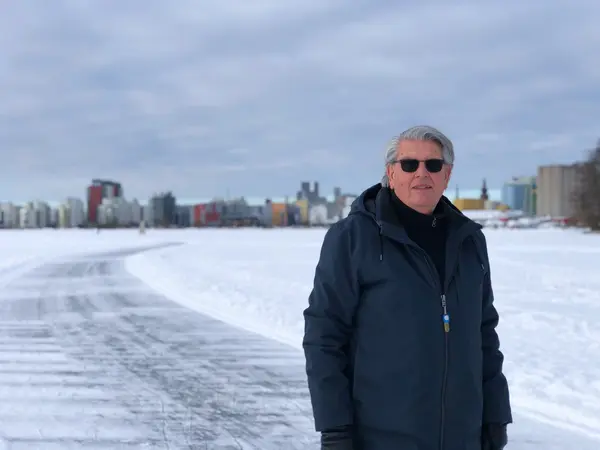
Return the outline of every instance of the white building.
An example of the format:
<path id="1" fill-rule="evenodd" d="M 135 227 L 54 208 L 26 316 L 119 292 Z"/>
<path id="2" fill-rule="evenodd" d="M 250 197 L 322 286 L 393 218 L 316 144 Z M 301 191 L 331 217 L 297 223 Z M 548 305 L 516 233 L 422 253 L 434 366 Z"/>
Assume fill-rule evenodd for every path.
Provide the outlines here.
<path id="1" fill-rule="evenodd" d="M 51 208 L 49 212 L 48 226 L 56 227 L 59 223 L 59 209 L 57 208 Z"/>
<path id="2" fill-rule="evenodd" d="M 69 197 L 65 202 L 68 207 L 69 212 L 68 223 L 67 227 L 78 227 L 83 225 L 85 221 L 85 210 L 83 201 L 81 199 Z"/>
<path id="3" fill-rule="evenodd" d="M 143 210 L 141 205 L 140 204 L 137 199 L 134 199 L 131 203 L 131 221 L 133 225 L 138 225 L 142 222 L 143 218 Z"/>
<path id="4" fill-rule="evenodd" d="M 8 202 L 4 203 L 0 203 L 0 228 L 16 228 L 20 226 L 19 217 L 19 207 L 11 203 Z"/>
<path id="5" fill-rule="evenodd" d="M 316 205 L 310 206 L 309 211 L 309 224 L 313 226 L 318 225 L 324 225 L 328 223 L 327 210 L 327 206 L 323 204 Z"/>
<path id="6" fill-rule="evenodd" d="M 98 225 L 129 226 L 133 224 L 133 205 L 122 197 L 113 197 L 111 198 L 104 198 L 102 202 L 98 207 L 97 221 Z"/>
<path id="7" fill-rule="evenodd" d="M 38 227 L 36 213 L 32 201 L 22 206 L 19 212 L 19 228 L 34 228 Z"/>
<path id="8" fill-rule="evenodd" d="M 154 226 L 154 215 L 152 207 L 152 203 L 150 200 L 147 205 L 143 205 L 142 210 L 142 218 L 147 226 Z"/>
<path id="9" fill-rule="evenodd" d="M 358 197 L 354 196 L 345 196 L 343 200 L 342 209 L 341 213 L 340 220 L 347 217 L 349 215 L 351 208 L 352 204 L 355 200 Z"/>
<path id="10" fill-rule="evenodd" d="M 51 219 L 50 215 L 51 209 L 49 205 L 45 202 L 39 200 L 32 203 L 32 207 L 34 216 L 34 223 L 33 227 L 43 228 L 47 227 L 51 225 L 50 220 Z"/>

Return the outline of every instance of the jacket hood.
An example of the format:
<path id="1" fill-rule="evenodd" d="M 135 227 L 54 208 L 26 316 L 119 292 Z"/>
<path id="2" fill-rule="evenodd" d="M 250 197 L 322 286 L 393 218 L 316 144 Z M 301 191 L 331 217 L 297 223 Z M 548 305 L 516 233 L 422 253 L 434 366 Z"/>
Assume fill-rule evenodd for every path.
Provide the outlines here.
<path id="1" fill-rule="evenodd" d="M 374 218 L 376 213 L 376 202 L 375 202 L 377 195 L 383 188 L 380 182 L 370 187 L 365 190 L 352 202 L 350 210 L 349 215 L 356 214 L 360 213 L 370 215 Z"/>

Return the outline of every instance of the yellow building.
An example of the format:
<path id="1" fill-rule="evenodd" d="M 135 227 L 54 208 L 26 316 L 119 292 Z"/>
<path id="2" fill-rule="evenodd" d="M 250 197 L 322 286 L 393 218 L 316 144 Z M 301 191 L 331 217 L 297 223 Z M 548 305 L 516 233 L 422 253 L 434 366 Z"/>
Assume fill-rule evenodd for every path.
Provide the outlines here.
<path id="1" fill-rule="evenodd" d="M 308 219 L 309 213 L 308 215 L 309 207 L 308 200 L 306 199 L 302 199 L 304 200 L 298 200 L 297 199 L 296 204 L 299 210 L 301 224 L 305 225 L 308 224 Z"/>
<path id="2" fill-rule="evenodd" d="M 69 222 L 70 208 L 65 204 L 61 204 L 58 208 L 58 227 L 62 228 L 66 228 L 69 227 Z"/>
<path id="3" fill-rule="evenodd" d="M 481 210 L 485 209 L 485 199 L 462 198 L 458 198 L 454 200 L 453 204 L 461 211 L 466 210 Z"/>
<path id="4" fill-rule="evenodd" d="M 272 209 L 272 225 L 277 227 L 278 226 L 287 226 L 287 204 L 282 202 L 278 203 L 273 202 L 271 205 Z"/>

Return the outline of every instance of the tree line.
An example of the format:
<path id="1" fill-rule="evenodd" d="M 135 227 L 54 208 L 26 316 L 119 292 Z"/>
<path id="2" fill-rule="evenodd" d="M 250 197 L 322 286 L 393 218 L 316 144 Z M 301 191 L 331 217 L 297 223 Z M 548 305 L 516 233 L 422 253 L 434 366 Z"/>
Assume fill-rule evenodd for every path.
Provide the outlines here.
<path id="1" fill-rule="evenodd" d="M 600 138 L 595 148 L 589 151 L 587 159 L 578 166 L 578 182 L 574 192 L 575 219 L 582 225 L 594 231 L 600 231 Z"/>

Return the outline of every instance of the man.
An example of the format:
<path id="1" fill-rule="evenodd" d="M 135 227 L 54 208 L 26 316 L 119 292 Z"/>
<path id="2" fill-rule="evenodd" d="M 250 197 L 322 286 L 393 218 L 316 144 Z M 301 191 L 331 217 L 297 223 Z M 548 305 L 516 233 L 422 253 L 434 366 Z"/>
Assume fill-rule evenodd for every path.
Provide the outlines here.
<path id="1" fill-rule="evenodd" d="M 506 425 L 512 421 L 507 382 L 502 370 L 503 359 L 496 330 L 498 314 L 494 306 L 486 242 L 480 226 L 460 213 L 443 194 L 448 185 L 454 162 L 453 145 L 447 137 L 433 127 L 419 126 L 407 130 L 394 140 L 386 152 L 384 177 L 381 183 L 367 189 L 353 203 L 349 216 L 333 225 L 325 235 L 305 316 L 304 346 L 308 379 L 316 430 L 321 432 L 322 450 L 502 450 L 507 443 Z"/>

